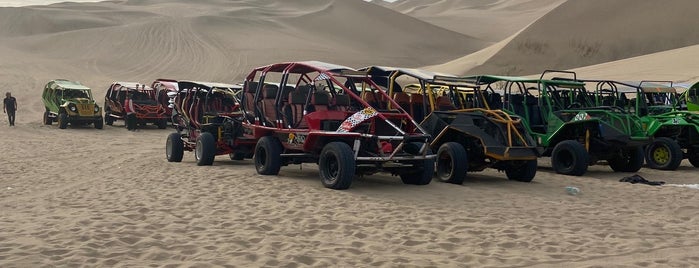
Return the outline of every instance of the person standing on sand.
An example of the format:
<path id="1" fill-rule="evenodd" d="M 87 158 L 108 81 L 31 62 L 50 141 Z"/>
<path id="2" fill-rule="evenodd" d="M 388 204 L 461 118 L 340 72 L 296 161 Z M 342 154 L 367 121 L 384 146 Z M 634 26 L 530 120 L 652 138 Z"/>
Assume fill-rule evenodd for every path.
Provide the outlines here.
<path id="1" fill-rule="evenodd" d="M 14 126 L 15 120 L 15 113 L 17 109 L 17 105 L 16 98 L 12 97 L 10 92 L 6 92 L 6 97 L 4 100 L 3 109 L 4 113 L 7 113 L 9 121 L 10 126 Z"/>
<path id="2" fill-rule="evenodd" d="M 124 104 L 124 112 L 126 113 L 126 117 L 125 120 L 126 126 L 129 131 L 135 131 L 136 129 L 136 117 L 132 99 L 132 92 L 128 92 Z"/>

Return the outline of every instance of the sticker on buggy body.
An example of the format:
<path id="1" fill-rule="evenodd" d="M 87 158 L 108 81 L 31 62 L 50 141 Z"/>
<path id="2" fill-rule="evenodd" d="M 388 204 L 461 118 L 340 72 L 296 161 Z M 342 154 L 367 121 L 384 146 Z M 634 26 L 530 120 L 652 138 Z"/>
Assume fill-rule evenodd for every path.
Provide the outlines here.
<path id="1" fill-rule="evenodd" d="M 369 107 L 357 112 L 346 119 L 339 127 L 336 132 L 349 132 L 353 129 L 358 125 L 367 120 L 379 114 L 374 108 Z"/>

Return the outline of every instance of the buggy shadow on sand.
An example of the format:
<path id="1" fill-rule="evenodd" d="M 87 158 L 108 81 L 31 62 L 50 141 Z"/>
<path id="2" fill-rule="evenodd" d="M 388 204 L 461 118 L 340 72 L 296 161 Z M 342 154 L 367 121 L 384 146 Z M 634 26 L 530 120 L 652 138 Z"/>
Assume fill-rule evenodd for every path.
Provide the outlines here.
<path id="1" fill-rule="evenodd" d="M 181 81 L 178 84 L 179 92 L 169 92 L 171 100 L 173 126 L 178 130 L 168 136 L 166 144 L 166 157 L 169 162 L 180 162 L 183 157 L 183 151 L 193 151 L 197 165 L 212 165 L 215 156 L 228 154 L 232 160 L 240 160 L 251 157 L 252 150 L 257 140 L 243 137 L 242 116 L 237 95 L 241 86 L 218 83 Z"/>
<path id="2" fill-rule="evenodd" d="M 399 176 L 405 184 L 425 185 L 431 182 L 434 168 L 434 156 L 429 147 L 430 136 L 412 119 L 406 111 L 390 100 L 391 106 L 370 103 L 358 96 L 363 92 L 370 91 L 386 100 L 388 96 L 369 77 L 366 72 L 357 71 L 348 67 L 316 61 L 271 64 L 254 69 L 246 78 L 243 99 L 243 110 L 245 114 L 246 136 L 258 140 L 255 150 L 254 159 L 257 172 L 264 175 L 276 175 L 285 164 L 318 163 L 322 185 L 332 189 L 349 189 L 354 177 L 383 171 Z"/>
<path id="3" fill-rule="evenodd" d="M 465 180 L 467 172 L 478 172 L 490 167 L 505 172 L 508 179 L 527 182 L 533 179 L 537 170 L 538 152 L 533 139 L 526 131 L 520 117 L 516 115 L 510 115 L 500 110 L 502 105 L 500 95 L 494 92 L 483 91 L 468 80 L 449 75 L 435 73 L 423 70 L 380 66 L 365 67 L 377 85 L 384 87 L 399 106 L 410 112 L 413 118 L 423 119 L 421 125 L 433 138 L 430 144 L 431 149 L 437 152 L 436 168 L 437 178 L 441 181 L 460 184 Z M 371 92 L 363 92 L 364 99 L 372 100 L 376 99 Z"/>

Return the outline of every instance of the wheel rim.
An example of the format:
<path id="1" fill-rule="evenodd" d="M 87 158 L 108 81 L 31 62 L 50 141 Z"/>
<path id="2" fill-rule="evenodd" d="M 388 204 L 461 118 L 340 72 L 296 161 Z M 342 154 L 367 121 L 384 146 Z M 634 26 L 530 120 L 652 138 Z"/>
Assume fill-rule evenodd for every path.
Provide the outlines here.
<path id="1" fill-rule="evenodd" d="M 203 147 L 201 141 L 197 141 L 196 146 L 195 152 L 195 156 L 196 160 L 200 160 L 203 151 Z"/>
<path id="2" fill-rule="evenodd" d="M 334 154 L 330 153 L 326 155 L 324 161 L 326 163 L 324 167 L 323 168 L 323 173 L 325 174 L 324 178 L 328 183 L 332 183 L 337 180 L 338 177 L 340 172 L 340 167 L 339 162 L 337 158 Z"/>
<path id="3" fill-rule="evenodd" d="M 444 151 L 439 155 L 438 164 L 438 174 L 440 178 L 446 179 L 451 178 L 454 170 L 454 162 L 452 157 L 448 152 Z"/>
<path id="4" fill-rule="evenodd" d="M 652 151 L 652 155 L 653 161 L 659 164 L 664 164 L 670 161 L 670 152 L 668 147 L 661 145 L 660 146 L 654 147 Z"/>
<path id="5" fill-rule="evenodd" d="M 570 151 L 566 150 L 563 150 L 558 153 L 556 161 L 560 163 L 564 170 L 565 169 L 571 169 L 573 165 L 574 161 L 573 155 Z"/>
<path id="6" fill-rule="evenodd" d="M 169 138 L 166 144 L 166 156 L 169 158 L 173 157 L 172 156 L 172 150 L 173 144 L 172 139 Z"/>
<path id="7" fill-rule="evenodd" d="M 258 168 L 261 169 L 265 167 L 266 161 L 266 152 L 263 147 L 258 147 L 255 153 L 256 163 Z"/>

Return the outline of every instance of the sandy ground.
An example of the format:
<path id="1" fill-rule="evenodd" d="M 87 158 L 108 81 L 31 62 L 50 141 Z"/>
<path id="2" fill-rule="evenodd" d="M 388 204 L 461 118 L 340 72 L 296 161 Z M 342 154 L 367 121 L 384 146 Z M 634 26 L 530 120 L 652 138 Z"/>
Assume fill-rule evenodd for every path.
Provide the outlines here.
<path id="1" fill-rule="evenodd" d="M 46 81 L 59 77 L 83 81 L 100 100 L 110 82 L 117 80 L 149 83 L 157 77 L 236 82 L 255 66 L 278 61 L 317 59 L 359 67 L 369 65 L 428 66 L 464 70 L 490 63 L 516 39 L 544 21 L 572 1 L 553 7 L 558 1 L 513 1 L 528 5 L 516 7 L 503 0 L 488 10 L 496 13 L 534 9 L 528 4 L 554 8 L 552 12 L 539 16 L 523 14 L 515 19 L 530 26 L 500 41 L 494 33 L 488 41 L 443 28 L 395 10 L 360 1 L 239 1 L 209 0 L 200 2 L 135 0 L 0 9 L 0 91 L 11 90 L 20 105 L 16 127 L 10 128 L 4 115 L 0 120 L 1 149 L 0 168 L 0 267 L 304 267 L 660 267 L 694 267 L 699 265 L 699 192 L 695 189 L 666 186 L 631 185 L 617 180 L 636 173 L 615 173 L 606 165 L 594 165 L 583 178 L 554 175 L 547 158 L 541 159 L 537 176 L 532 183 L 509 182 L 501 172 L 489 171 L 469 174 L 469 180 L 462 186 L 434 182 L 426 186 L 403 185 L 398 178 L 379 174 L 359 179 L 346 192 L 322 188 L 315 165 L 283 167 L 279 176 L 259 176 L 250 160 L 234 161 L 219 156 L 212 167 L 197 167 L 190 152 L 181 163 L 167 163 L 163 145 L 170 130 L 147 129 L 128 133 L 120 122 L 101 130 L 81 126 L 64 130 L 40 124 L 44 108 L 39 96 Z M 601 64 L 576 69 L 586 75 L 622 79 L 650 79 L 697 80 L 697 46 L 687 46 L 627 59 L 604 58 Z M 699 184 L 696 169 L 685 160 L 678 171 L 639 170 L 638 174 L 650 180 L 661 180 L 671 184 Z M 434 6 L 435 15 L 454 16 L 453 12 Z M 581 195 L 567 195 L 565 186 L 579 187 Z M 428 16 L 427 8 L 414 16 Z M 492 31 L 511 29 L 500 25 Z"/>

